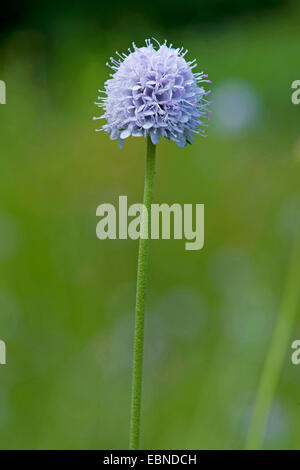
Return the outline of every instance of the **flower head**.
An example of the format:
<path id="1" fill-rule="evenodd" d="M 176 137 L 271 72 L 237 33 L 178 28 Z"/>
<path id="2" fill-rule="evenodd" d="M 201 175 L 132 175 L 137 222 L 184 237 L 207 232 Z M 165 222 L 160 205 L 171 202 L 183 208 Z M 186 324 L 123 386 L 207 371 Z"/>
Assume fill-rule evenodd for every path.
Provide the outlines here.
<path id="1" fill-rule="evenodd" d="M 106 63 L 113 71 L 111 78 L 106 81 L 104 91 L 98 90 L 105 95 L 99 98 L 99 102 L 94 103 L 104 109 L 104 114 L 93 119 L 106 119 L 107 123 L 99 130 L 103 130 L 110 134 L 111 139 L 118 139 L 121 148 L 125 139 L 131 135 L 135 137 L 150 135 L 153 144 L 157 144 L 161 137 L 174 140 L 178 146 L 183 147 L 193 142 L 194 133 L 204 135 L 205 120 L 209 118 L 209 111 L 208 107 L 211 102 L 206 99 L 210 91 L 205 91 L 203 84 L 211 82 L 204 73 L 193 73 L 193 70 L 197 65 L 195 60 L 188 62 L 184 57 L 187 52 L 182 49 L 175 49 L 170 45 L 157 43 L 157 48 L 152 44 L 151 40 L 146 40 L 146 45 L 138 49 L 133 42 L 133 51 L 129 50 L 129 55 L 117 53 L 118 59 L 111 58 L 111 63 Z"/>

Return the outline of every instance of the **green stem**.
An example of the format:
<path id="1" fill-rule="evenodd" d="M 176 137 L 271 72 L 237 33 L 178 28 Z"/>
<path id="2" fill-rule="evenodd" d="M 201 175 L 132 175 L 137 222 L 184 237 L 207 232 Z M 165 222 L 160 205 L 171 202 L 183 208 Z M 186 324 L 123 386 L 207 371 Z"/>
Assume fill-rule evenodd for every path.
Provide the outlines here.
<path id="1" fill-rule="evenodd" d="M 137 450 L 139 445 L 140 429 L 141 402 L 142 380 L 143 353 L 144 337 L 144 322 L 145 300 L 147 281 L 148 260 L 150 239 L 151 235 L 151 208 L 155 170 L 155 146 L 148 135 L 147 142 L 147 152 L 143 203 L 147 210 L 142 213 L 140 231 L 141 236 L 139 242 L 137 277 L 136 299 L 135 320 L 134 349 L 132 388 L 131 409 L 130 432 L 130 450 Z"/>
<path id="2" fill-rule="evenodd" d="M 291 254 L 291 261 L 287 281 L 280 311 L 274 331 L 272 340 L 265 362 L 261 377 L 246 445 L 246 449 L 261 449 L 263 442 L 269 413 L 279 379 L 286 353 L 288 348 L 296 314 L 300 295 L 299 283 L 300 273 L 300 247 L 299 238 L 296 236 L 294 247 Z"/>

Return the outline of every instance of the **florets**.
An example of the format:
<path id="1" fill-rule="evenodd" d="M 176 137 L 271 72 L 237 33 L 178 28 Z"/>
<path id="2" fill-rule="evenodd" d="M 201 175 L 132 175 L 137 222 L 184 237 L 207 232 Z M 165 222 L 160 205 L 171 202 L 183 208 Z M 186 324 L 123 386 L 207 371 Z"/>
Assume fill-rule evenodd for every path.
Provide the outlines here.
<path id="1" fill-rule="evenodd" d="M 194 134 L 204 135 L 203 126 L 208 125 L 204 122 L 210 117 L 208 107 L 211 102 L 205 97 L 211 92 L 204 89 L 203 84 L 211 82 L 204 73 L 193 73 L 193 69 L 197 66 L 196 60 L 187 62 L 184 57 L 188 50 L 175 49 L 170 45 L 157 43 L 157 48 L 152 44 L 150 40 L 146 40 L 146 46 L 139 48 L 133 43 L 133 51 L 129 50 L 129 55 L 117 53 L 118 59 L 111 58 L 111 63 L 106 63 L 113 71 L 110 79 L 105 82 L 105 90 L 98 90 L 105 95 L 97 97 L 100 101 L 95 103 L 104 110 L 104 114 L 93 119 L 106 119 L 107 123 L 99 130 L 103 130 L 110 134 L 111 139 L 118 139 L 121 148 L 125 139 L 131 135 L 135 137 L 150 135 L 152 142 L 157 145 L 161 137 L 174 140 L 178 146 L 183 147 L 193 142 Z"/>

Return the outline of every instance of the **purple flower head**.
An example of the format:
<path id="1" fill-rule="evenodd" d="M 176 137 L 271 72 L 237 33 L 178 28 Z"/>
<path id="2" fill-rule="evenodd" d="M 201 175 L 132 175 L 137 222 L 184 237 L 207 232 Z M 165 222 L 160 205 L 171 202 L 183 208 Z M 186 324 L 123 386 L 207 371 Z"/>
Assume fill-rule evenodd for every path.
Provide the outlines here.
<path id="1" fill-rule="evenodd" d="M 107 123 L 99 130 L 103 130 L 110 134 L 111 139 L 118 139 L 121 148 L 125 139 L 131 135 L 135 137 L 150 135 L 153 144 L 157 144 L 162 136 L 174 140 L 179 147 L 184 147 L 189 143 L 193 143 L 194 134 L 206 135 L 201 127 L 207 125 L 204 121 L 210 117 L 208 107 L 211 102 L 206 99 L 209 92 L 205 90 L 202 84 L 211 82 L 204 73 L 193 73 L 193 69 L 197 66 L 196 61 L 187 62 L 184 57 L 187 52 L 182 49 L 174 49 L 171 45 L 167 46 L 166 42 L 161 46 L 158 42 L 156 49 L 150 40 L 146 40 L 146 46 L 139 48 L 133 43 L 133 51 L 129 49 L 129 55 L 117 53 L 119 59 L 110 59 L 111 63 L 107 64 L 113 71 L 110 79 L 105 82 L 105 91 L 98 90 L 106 96 L 98 97 L 99 101 L 94 104 L 104 109 L 104 114 L 93 119 L 106 119 Z"/>

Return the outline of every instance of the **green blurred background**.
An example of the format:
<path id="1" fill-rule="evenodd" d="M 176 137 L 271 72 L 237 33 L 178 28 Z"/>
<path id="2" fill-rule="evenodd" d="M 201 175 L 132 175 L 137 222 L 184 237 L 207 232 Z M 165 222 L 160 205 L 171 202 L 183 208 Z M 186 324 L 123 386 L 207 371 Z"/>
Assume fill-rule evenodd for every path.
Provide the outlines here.
<path id="1" fill-rule="evenodd" d="M 7 365 L 0 367 L 0 446 L 4 449 L 127 449 L 129 415 L 137 250 L 137 241 L 101 241 L 96 238 L 96 207 L 103 202 L 117 203 L 119 195 L 128 195 L 129 204 L 141 201 L 145 159 L 145 139 L 129 139 L 122 150 L 103 133 L 95 133 L 92 117 L 99 112 L 93 104 L 109 73 L 105 63 L 115 50 L 126 51 L 133 40 L 140 46 L 144 39 L 152 36 L 186 48 L 212 80 L 212 111 L 207 139 L 197 138 L 194 145 L 182 150 L 173 143 L 163 142 L 158 146 L 155 202 L 205 203 L 205 248 L 198 252 L 184 250 L 184 241 L 151 241 L 150 280 L 146 324 L 142 428 L 142 447 L 150 449 L 203 448 L 243 448 L 262 367 L 279 309 L 287 275 L 292 234 L 300 200 L 299 180 L 300 150 L 299 107 L 291 103 L 291 82 L 299 78 L 299 2 L 273 1 L 215 1 L 116 2 L 88 2 L 28 2 L 16 11 L 9 5 L 1 7 L 0 78 L 7 83 L 7 104 L 0 107 L 0 338 L 7 343 Z M 292 365 L 288 349 L 270 415 L 264 445 L 268 448 L 300 448 L 300 368 Z M 291 340 L 300 337 L 300 323 L 298 319 Z"/>

